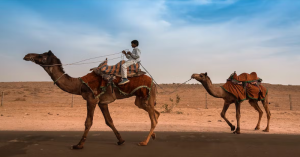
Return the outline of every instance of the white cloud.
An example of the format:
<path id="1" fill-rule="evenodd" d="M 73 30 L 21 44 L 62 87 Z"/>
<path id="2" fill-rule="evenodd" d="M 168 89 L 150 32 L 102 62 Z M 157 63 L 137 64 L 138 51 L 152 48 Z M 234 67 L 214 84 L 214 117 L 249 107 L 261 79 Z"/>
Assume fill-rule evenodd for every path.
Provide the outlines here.
<path id="1" fill-rule="evenodd" d="M 292 47 L 286 47 L 280 42 L 283 37 L 299 34 L 299 25 L 293 25 L 283 29 L 269 26 L 280 15 L 272 13 L 271 17 L 269 12 L 259 16 L 246 20 L 235 19 L 221 23 L 205 25 L 189 24 L 182 19 L 165 19 L 164 16 L 169 14 L 164 1 L 159 1 L 147 5 L 137 2 L 133 6 L 124 4 L 122 7 L 112 11 L 117 15 L 112 21 L 102 21 L 105 22 L 112 22 L 121 26 L 113 33 L 109 33 L 106 29 L 83 23 L 64 23 L 46 20 L 38 16 L 38 14 L 30 12 L 22 17 L 14 17 L 16 24 L 24 26 L 22 30 L 17 31 L 23 34 L 19 39 L 13 38 L 6 42 L 8 46 L 1 45 L 0 52 L 8 51 L 17 52 L 31 51 L 32 52 L 42 52 L 52 49 L 55 54 L 65 63 L 74 62 L 83 59 L 106 54 L 119 52 L 123 49 L 128 48 L 132 39 L 137 39 L 141 42 L 142 58 L 142 63 L 151 73 L 159 83 L 185 82 L 193 73 L 208 72 L 214 83 L 223 83 L 234 70 L 238 73 L 256 71 L 261 78 L 266 82 L 270 83 L 293 84 L 299 84 L 296 78 L 300 77 L 300 73 L 295 73 L 292 69 L 300 66 L 299 60 L 300 56 L 296 54 L 292 56 L 278 56 L 278 54 L 299 49 L 298 46 Z M 20 79 L 30 81 L 50 80 L 46 73 L 36 66 L 29 63 L 21 62 L 24 54 L 19 54 L 18 58 L 10 61 L 18 60 L 16 66 L 10 70 L 21 71 L 17 77 L 9 71 L 5 71 L 8 75 L 1 77 L 1 81 L 14 81 Z M 81 76 L 87 73 L 89 68 L 97 64 L 78 66 L 65 67 L 66 72 L 75 77 Z M 178 25 L 174 21 L 184 21 Z M 214 2 L 206 0 L 201 2 L 204 3 Z M 272 41 L 276 38 L 276 46 Z M 2 61 L 1 67 L 9 62 L 3 63 Z M 108 64 L 113 64 L 117 61 L 113 61 Z M 234 1 L 223 1 L 228 3 Z M 133 9 L 124 9 L 125 8 L 135 8 Z M 11 45 L 19 45 L 14 47 Z"/>

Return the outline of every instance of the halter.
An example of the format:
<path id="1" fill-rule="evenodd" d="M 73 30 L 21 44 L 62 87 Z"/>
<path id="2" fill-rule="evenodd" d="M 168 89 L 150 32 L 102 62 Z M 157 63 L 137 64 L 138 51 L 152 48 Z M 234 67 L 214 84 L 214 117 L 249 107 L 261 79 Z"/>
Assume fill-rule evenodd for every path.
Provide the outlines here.
<path id="1" fill-rule="evenodd" d="M 45 67 L 47 67 L 52 66 L 50 67 L 54 66 L 58 66 L 63 64 L 59 64 L 47 65 L 43 65 L 36 63 L 34 59 L 31 57 L 30 56 L 30 61 L 31 61 L 39 65 Z M 64 72 L 59 78 L 54 81 L 54 85 L 56 85 L 57 81 L 59 81 L 59 79 L 61 79 L 65 74 Z M 44 61 L 43 60 L 43 62 L 44 62 Z"/>

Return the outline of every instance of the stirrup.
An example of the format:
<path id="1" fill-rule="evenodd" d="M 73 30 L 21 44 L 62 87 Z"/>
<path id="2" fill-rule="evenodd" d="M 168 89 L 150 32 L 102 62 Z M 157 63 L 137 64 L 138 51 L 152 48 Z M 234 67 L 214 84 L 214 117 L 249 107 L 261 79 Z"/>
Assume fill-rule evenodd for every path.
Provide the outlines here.
<path id="1" fill-rule="evenodd" d="M 122 81 L 117 85 L 123 85 L 131 81 L 127 79 L 122 79 Z"/>

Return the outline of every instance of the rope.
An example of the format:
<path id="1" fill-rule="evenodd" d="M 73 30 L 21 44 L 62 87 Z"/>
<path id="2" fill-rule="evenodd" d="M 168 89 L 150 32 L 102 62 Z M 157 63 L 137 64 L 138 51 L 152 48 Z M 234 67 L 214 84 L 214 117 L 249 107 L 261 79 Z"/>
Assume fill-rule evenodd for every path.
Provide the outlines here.
<path id="1" fill-rule="evenodd" d="M 96 57 L 90 58 L 76 62 L 72 63 L 73 64 L 79 63 L 85 61 L 93 59 L 98 58 L 109 56 L 115 55 L 121 53 L 119 52 L 117 53 L 112 54 L 108 55 L 105 55 Z"/>
<path id="2" fill-rule="evenodd" d="M 42 66 L 46 66 L 44 67 L 51 66 L 55 66 L 59 65 L 63 66 L 74 65 L 79 65 L 88 64 L 95 63 L 104 62 L 102 61 L 89 62 L 83 63 L 79 63 L 83 61 L 80 61 L 78 62 L 67 64 L 60 64 L 46 65 L 40 65 Z M 115 57 L 117 58 L 107 59 L 110 60 L 119 59 L 122 57 Z"/>
<path id="3" fill-rule="evenodd" d="M 141 63 L 139 63 L 143 68 L 150 76 L 155 84 L 163 90 L 163 91 L 169 93 L 167 94 L 171 94 L 177 91 L 177 90 L 181 85 L 185 84 L 191 80 L 193 79 L 191 78 L 183 83 L 180 84 L 175 88 L 176 89 L 171 92 L 169 92 L 167 91 L 158 84 L 157 83 L 152 76 L 147 70 Z"/>

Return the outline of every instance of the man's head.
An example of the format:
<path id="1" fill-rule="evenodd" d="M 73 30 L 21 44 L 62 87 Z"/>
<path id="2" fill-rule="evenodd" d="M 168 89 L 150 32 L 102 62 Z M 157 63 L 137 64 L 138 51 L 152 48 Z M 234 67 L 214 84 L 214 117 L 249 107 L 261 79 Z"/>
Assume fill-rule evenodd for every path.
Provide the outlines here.
<path id="1" fill-rule="evenodd" d="M 131 40 L 131 46 L 134 48 L 138 46 L 139 46 L 139 42 L 137 40 L 133 40 L 132 42 Z"/>

